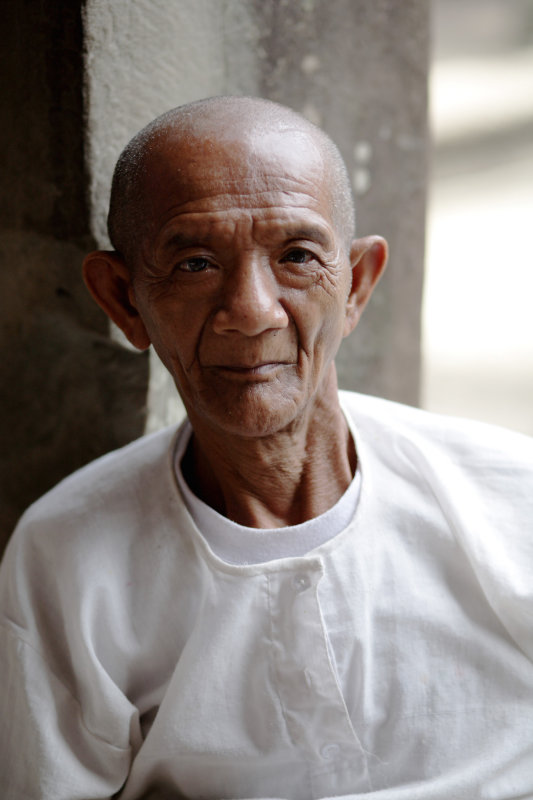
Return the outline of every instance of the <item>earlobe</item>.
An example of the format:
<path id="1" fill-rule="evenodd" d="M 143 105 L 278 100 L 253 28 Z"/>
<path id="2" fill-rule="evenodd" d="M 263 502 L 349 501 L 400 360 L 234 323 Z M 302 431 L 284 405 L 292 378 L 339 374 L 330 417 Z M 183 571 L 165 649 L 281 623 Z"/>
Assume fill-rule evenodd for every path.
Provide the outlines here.
<path id="1" fill-rule="evenodd" d="M 370 297 L 386 266 L 388 255 L 388 248 L 386 240 L 379 236 L 370 236 L 354 240 L 351 247 L 350 256 L 352 279 L 351 289 L 347 300 L 345 326 L 343 335 L 347 336 L 355 328 Z"/>
<path id="2" fill-rule="evenodd" d="M 130 270 L 120 255 L 112 251 L 95 251 L 87 255 L 83 263 L 83 275 L 86 286 L 94 299 L 116 325 L 121 329 L 128 339 L 136 348 L 143 350 L 147 349 L 151 342 L 141 317 L 135 304 Z"/>

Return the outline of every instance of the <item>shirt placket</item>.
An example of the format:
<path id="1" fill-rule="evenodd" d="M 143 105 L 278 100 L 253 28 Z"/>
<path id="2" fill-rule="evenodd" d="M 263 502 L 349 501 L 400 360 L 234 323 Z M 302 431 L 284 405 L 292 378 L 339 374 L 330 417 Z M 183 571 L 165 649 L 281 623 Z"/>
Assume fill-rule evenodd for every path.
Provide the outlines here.
<path id="1" fill-rule="evenodd" d="M 308 764 L 310 789 L 315 797 L 369 790 L 370 786 L 365 753 L 354 730 L 346 708 L 323 621 L 318 595 L 318 585 L 323 575 L 323 566 L 319 559 L 301 559 L 294 569 L 269 575 L 269 602 L 270 606 L 273 676 L 288 734 L 295 748 Z"/>

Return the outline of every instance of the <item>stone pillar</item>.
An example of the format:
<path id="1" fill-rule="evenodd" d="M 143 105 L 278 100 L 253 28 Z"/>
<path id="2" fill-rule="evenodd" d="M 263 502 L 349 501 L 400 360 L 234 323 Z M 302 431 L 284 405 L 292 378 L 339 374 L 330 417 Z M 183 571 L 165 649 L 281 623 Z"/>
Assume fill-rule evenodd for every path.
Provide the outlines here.
<path id="1" fill-rule="evenodd" d="M 68 473 L 104 452 L 122 444 L 143 433 L 148 361 L 119 347 L 109 339 L 107 322 L 85 290 L 80 273 L 82 257 L 94 244 L 89 227 L 84 150 L 83 60 L 81 11 L 75 2 L 36 3 L 29 0 L 7 0 L 2 7 L 2 70 L 0 75 L 3 121 L 0 131 L 2 162 L 0 238 L 0 296 L 2 300 L 0 334 L 0 552 L 23 508 Z"/>

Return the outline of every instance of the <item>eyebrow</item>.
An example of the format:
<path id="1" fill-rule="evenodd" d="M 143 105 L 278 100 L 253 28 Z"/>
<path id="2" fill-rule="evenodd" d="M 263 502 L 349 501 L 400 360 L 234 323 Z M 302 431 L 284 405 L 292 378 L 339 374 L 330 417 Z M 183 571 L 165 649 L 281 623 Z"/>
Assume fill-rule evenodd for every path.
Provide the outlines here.
<path id="1" fill-rule="evenodd" d="M 176 232 L 166 241 L 164 242 L 163 247 L 166 249 L 176 248 L 181 249 L 198 246 L 206 241 L 207 237 L 201 237 L 197 235 L 192 236 L 181 232 Z"/>
<path id="2" fill-rule="evenodd" d="M 326 230 L 319 226 L 313 225 L 300 225 L 296 224 L 291 227 L 290 223 L 280 231 L 284 241 L 288 243 L 294 240 L 305 240 L 317 243 L 325 249 L 332 247 L 332 241 L 330 236 Z M 183 232 L 175 231 L 163 245 L 165 250 L 176 249 L 184 249 L 207 245 L 208 247 L 212 237 L 209 231 L 199 235 L 190 234 Z"/>
<path id="3" fill-rule="evenodd" d="M 330 237 L 326 231 L 320 227 L 316 226 L 307 226 L 303 227 L 299 226 L 294 228 L 288 227 L 285 231 L 286 240 L 294 240 L 303 239 L 315 242 L 326 248 L 331 245 L 331 241 Z"/>

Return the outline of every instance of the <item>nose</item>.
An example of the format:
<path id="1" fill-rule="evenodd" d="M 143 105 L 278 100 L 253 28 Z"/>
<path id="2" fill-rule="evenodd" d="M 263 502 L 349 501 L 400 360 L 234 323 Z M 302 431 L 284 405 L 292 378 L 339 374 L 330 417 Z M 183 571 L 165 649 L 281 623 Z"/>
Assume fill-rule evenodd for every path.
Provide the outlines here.
<path id="1" fill-rule="evenodd" d="M 251 256 L 244 256 L 226 273 L 221 293 L 221 301 L 213 319 L 213 328 L 216 334 L 223 334 L 236 332 L 246 336 L 256 336 L 268 330 L 285 328 L 289 324 L 288 316 L 280 300 L 279 286 L 270 266 L 261 259 Z"/>

